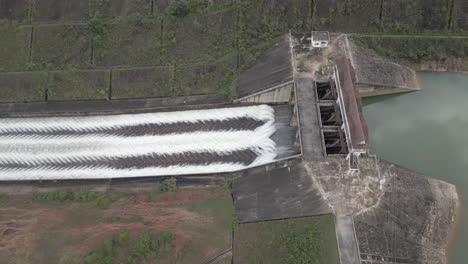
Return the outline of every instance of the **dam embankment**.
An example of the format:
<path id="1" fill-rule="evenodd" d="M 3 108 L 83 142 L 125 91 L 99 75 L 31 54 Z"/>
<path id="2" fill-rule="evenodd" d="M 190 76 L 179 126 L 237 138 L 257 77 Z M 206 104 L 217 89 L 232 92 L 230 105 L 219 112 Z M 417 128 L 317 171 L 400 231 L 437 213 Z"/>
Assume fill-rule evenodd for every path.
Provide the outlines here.
<path id="1" fill-rule="evenodd" d="M 326 30 L 332 32 L 374 32 L 380 34 L 406 34 L 408 39 L 419 33 L 430 34 L 466 34 L 468 27 L 468 6 L 464 0 L 417 0 L 413 1 L 365 0 L 314 0 L 308 1 L 286 0 L 281 1 L 275 0 L 206 1 L 208 5 L 194 5 L 187 16 L 178 17 L 171 14 L 170 4 L 178 1 L 156 0 L 124 0 L 104 1 L 88 0 L 64 1 L 42 0 L 3 0 L 0 5 L 0 33 L 3 37 L 0 52 L 0 102 L 40 102 L 90 100 L 114 100 L 155 97 L 164 97 L 219 93 L 235 97 L 235 90 L 232 85 L 239 73 L 254 64 L 255 60 L 280 36 L 290 31 Z M 396 44 L 392 50 L 412 58 L 412 44 L 401 51 Z M 454 62 L 446 66 L 443 61 L 435 58 L 436 67 L 452 69 L 461 63 Z M 459 50 L 459 44 L 448 39 L 445 44 Z M 425 55 L 425 48 L 415 55 Z M 435 51 L 439 49 L 438 43 L 434 43 Z"/>
<path id="2" fill-rule="evenodd" d="M 460 237 L 460 233 L 462 230 L 463 220 L 465 216 L 463 215 L 467 212 L 464 212 L 462 206 L 463 208 L 462 202 L 465 198 L 464 197 L 461 189 L 457 187 L 456 189 L 458 200 L 458 201 L 455 218 L 454 219 L 454 223 L 452 229 L 450 230 L 447 251 L 447 255 L 448 253 L 447 259 L 448 263 L 456 263 L 457 246 L 457 242 L 461 239 Z"/>
<path id="3" fill-rule="evenodd" d="M 334 33 L 330 35 L 330 43 L 328 47 L 324 49 L 315 49 L 297 58 L 299 71 L 298 76 L 310 77 L 311 75 L 317 80 L 327 80 L 330 69 L 329 61 L 335 61 L 344 57 L 349 59 L 353 68 L 354 82 L 359 93 L 363 97 L 414 91 L 420 90 L 420 86 L 417 77 L 416 71 L 410 67 L 400 64 L 396 60 L 389 58 L 383 54 L 379 54 L 371 48 L 361 44 L 359 40 L 355 40 L 353 36 L 346 34 Z M 304 32 L 301 37 L 301 41 L 302 47 L 306 47 L 308 38 L 310 34 Z"/>
<path id="4" fill-rule="evenodd" d="M 466 194 L 468 190 L 468 179 L 466 175 L 467 151 L 466 131 L 468 131 L 468 120 L 465 114 L 468 110 L 466 105 L 468 77 L 460 74 L 442 73 L 420 73 L 423 89 L 416 93 L 369 98 L 365 100 L 364 113 L 369 125 L 369 133 L 371 140 L 371 149 L 373 153 L 383 158 L 400 165 L 425 174 L 431 177 L 454 184 L 459 188 L 459 198 L 460 208 L 457 212 L 458 225 L 455 236 L 451 235 L 454 241 L 451 245 L 453 249 L 450 263 L 457 264 L 465 263 L 468 256 L 466 249 L 468 242 L 468 220 L 466 216 L 468 201 Z"/>
<path id="5" fill-rule="evenodd" d="M 402 35 L 376 35 L 354 34 L 351 39 L 359 46 L 365 48 L 372 49 L 378 54 L 401 64 L 406 65 L 417 71 L 444 72 L 451 72 L 468 74 L 468 47 L 466 43 L 468 43 L 468 36 L 448 36 Z"/>

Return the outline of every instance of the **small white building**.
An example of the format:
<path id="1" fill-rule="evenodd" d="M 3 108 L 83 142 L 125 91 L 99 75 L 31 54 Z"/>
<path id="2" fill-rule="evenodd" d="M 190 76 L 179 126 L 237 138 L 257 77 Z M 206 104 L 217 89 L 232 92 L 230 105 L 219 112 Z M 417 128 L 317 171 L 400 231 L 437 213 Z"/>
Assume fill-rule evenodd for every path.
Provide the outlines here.
<path id="1" fill-rule="evenodd" d="M 328 47 L 329 42 L 330 38 L 329 33 L 328 31 L 313 31 L 312 34 L 311 40 L 311 44 L 313 48 L 324 48 Z"/>

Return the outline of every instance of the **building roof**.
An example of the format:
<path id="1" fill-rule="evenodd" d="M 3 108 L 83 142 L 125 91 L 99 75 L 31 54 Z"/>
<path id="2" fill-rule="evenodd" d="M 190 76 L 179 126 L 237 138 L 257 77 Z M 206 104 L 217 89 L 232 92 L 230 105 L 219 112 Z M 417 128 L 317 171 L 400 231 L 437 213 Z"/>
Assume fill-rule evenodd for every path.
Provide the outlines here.
<path id="1" fill-rule="evenodd" d="M 339 80 L 342 91 L 345 108 L 345 113 L 348 121 L 351 143 L 352 148 L 356 150 L 369 150 L 369 145 L 368 128 L 367 123 L 363 115 L 362 110 L 361 99 L 355 85 L 355 77 L 354 70 L 348 58 L 338 58 L 336 62 L 337 67 L 340 80 Z"/>
<path id="2" fill-rule="evenodd" d="M 329 36 L 329 32 L 327 31 L 313 31 L 312 34 L 312 39 L 315 41 L 329 41 L 330 37 Z"/>

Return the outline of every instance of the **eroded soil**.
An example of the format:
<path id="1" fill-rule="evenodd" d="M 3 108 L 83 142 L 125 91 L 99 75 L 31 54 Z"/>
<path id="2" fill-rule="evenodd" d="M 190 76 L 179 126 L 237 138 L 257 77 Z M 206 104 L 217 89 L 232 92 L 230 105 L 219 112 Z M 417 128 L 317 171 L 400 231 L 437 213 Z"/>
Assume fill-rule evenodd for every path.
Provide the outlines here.
<path id="1" fill-rule="evenodd" d="M 32 263 L 36 264 L 71 263 L 81 263 L 85 257 L 120 230 L 128 230 L 131 237 L 136 238 L 149 231 L 157 234 L 167 229 L 176 235 L 174 254 L 184 250 L 184 257 L 176 263 L 203 263 L 230 247 L 232 216 L 232 203 L 228 192 L 223 189 L 198 189 L 196 190 L 180 190 L 176 192 L 153 195 L 145 194 L 135 194 L 121 198 L 106 208 L 100 208 L 91 203 L 34 201 L 29 197 L 4 197 L 0 199 L 0 263 Z M 159 263 L 172 263 L 175 258 L 175 254 L 162 259 Z M 187 244 L 192 245 L 188 249 Z"/>

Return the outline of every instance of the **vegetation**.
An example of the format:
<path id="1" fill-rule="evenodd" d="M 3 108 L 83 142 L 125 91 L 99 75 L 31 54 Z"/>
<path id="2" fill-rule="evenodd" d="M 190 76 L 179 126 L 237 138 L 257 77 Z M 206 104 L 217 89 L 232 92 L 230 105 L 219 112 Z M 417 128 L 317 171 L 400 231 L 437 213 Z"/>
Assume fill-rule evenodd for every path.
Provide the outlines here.
<path id="1" fill-rule="evenodd" d="M 468 50 L 467 39 L 447 37 L 447 38 L 424 36 L 413 37 L 407 36 L 373 36 L 356 34 L 351 37 L 357 45 L 375 50 L 380 55 L 394 59 L 401 62 L 409 62 L 418 63 L 427 60 L 443 60 L 451 57 L 456 58 L 468 59 Z"/>
<path id="2" fill-rule="evenodd" d="M 71 10 L 57 8 L 60 21 L 55 21 L 47 11 L 49 7 L 39 2 L 32 10 L 29 6 L 33 1 L 23 3 L 10 12 L 9 21 L 0 21 L 0 31 L 3 37 L 0 53 L 0 71 L 65 71 L 64 76 L 72 77 L 70 73 L 77 69 L 98 70 L 113 68 L 117 71 L 127 71 L 125 78 L 111 80 L 111 75 L 107 75 L 106 87 L 101 87 L 102 81 L 90 78 L 89 82 L 70 82 L 77 85 L 62 85 L 59 78 L 52 80 L 49 98 L 45 96 L 43 87 L 33 87 L 41 96 L 34 99 L 10 96 L 8 89 L 0 91 L 0 101 L 21 101 L 103 99 L 109 98 L 109 88 L 112 87 L 110 98 L 117 99 L 217 93 L 235 97 L 235 81 L 239 72 L 253 64 L 258 56 L 278 41 L 280 36 L 290 31 L 327 30 L 373 34 L 468 35 L 461 24 L 466 14 L 454 11 L 455 1 L 408 1 L 404 0 L 384 1 L 351 0 L 347 1 L 314 1 L 312 6 L 309 1 L 266 1 L 244 0 L 237 1 L 183 0 L 170 1 L 170 5 L 159 1 L 132 1 L 121 10 L 119 4 L 106 0 L 99 0 L 88 6 L 76 6 Z M 417 49 L 407 51 L 378 44 L 366 44 L 383 55 L 418 62 L 435 57 L 444 58 L 452 55 L 452 50 L 460 47 L 457 41 L 442 41 L 430 46 L 416 45 Z M 146 67 L 150 67 L 156 72 L 145 79 Z M 88 86 L 93 87 L 84 92 L 78 92 Z M 86 24 L 69 24 L 80 20 Z M 23 12 L 30 9 L 35 12 Z"/>
<path id="3" fill-rule="evenodd" d="M 41 101 L 45 99 L 45 93 L 47 88 L 49 84 L 48 74 L 43 72 L 16 72 L 12 73 L 0 73 L 0 85 L 3 87 L 0 90 L 0 102 L 26 102 Z"/>
<path id="4" fill-rule="evenodd" d="M 30 34 L 30 46 L 33 48 L 28 51 L 28 60 L 27 64 L 34 65 L 49 66 L 43 70 L 61 70 L 72 67 L 76 69 L 87 69 L 91 67 L 90 62 L 92 49 L 92 45 L 87 25 L 71 25 L 35 25 L 32 30 L 32 34 Z"/>
<path id="5" fill-rule="evenodd" d="M 0 239 L 0 244 L 8 243 L 9 248 L 21 248 L 21 251 L 8 252 L 8 248 L 0 251 L 0 263 L 26 263 L 45 264 L 54 263 L 67 264 L 138 263 L 183 264 L 204 263 L 230 247 L 231 243 L 233 203 L 229 194 L 224 188 L 190 189 L 185 188 L 163 195 L 159 195 L 151 199 L 143 193 L 122 193 L 63 190 L 27 196 L 23 195 L 0 195 L 0 229 L 9 230 Z M 167 179 L 161 190 L 166 191 L 175 191 L 176 187 L 174 179 Z M 112 202 L 105 211 L 99 208 L 97 202 L 107 200 Z M 23 242 L 32 238 L 31 243 Z"/>
<path id="6" fill-rule="evenodd" d="M 104 41 L 108 34 L 107 24 L 104 16 L 98 13 L 97 12 L 94 16 L 89 19 L 88 23 L 88 27 L 94 47 L 101 47 Z"/>
<path id="7" fill-rule="evenodd" d="M 52 101 L 55 100 L 87 100 L 108 99 L 109 80 L 110 72 L 108 71 L 78 71 L 74 70 L 67 66 L 65 70 L 57 72 L 50 72 L 49 75 L 51 79 L 47 92 L 48 100 Z"/>
<path id="8" fill-rule="evenodd" d="M 166 192 L 176 192 L 178 189 L 177 185 L 177 181 L 176 178 L 172 177 L 167 179 L 166 179 L 162 181 L 159 187 L 159 191 L 163 193 Z"/>
<path id="9" fill-rule="evenodd" d="M 154 189 L 150 191 L 147 191 L 146 193 L 149 197 L 154 198 L 160 195 L 161 194 L 169 192 L 176 192 L 178 191 L 177 180 L 176 178 L 172 177 L 171 178 L 165 179 Z"/>
<path id="10" fill-rule="evenodd" d="M 0 20 L 0 35 L 2 36 L 2 40 L 0 46 L 0 72 L 14 71 L 18 71 L 23 70 L 29 61 L 29 44 L 31 36 L 31 27 L 21 27 L 16 23 L 13 22 L 9 23 L 5 21 Z"/>
<path id="11" fill-rule="evenodd" d="M 85 257 L 84 264 L 110 264 L 114 263 L 133 264 L 143 263 L 143 261 L 154 260 L 164 257 L 169 254 L 174 254 L 175 246 L 173 243 L 176 237 L 171 231 L 164 231 L 157 235 L 153 235 L 152 231 L 148 231 L 139 238 L 137 239 L 131 239 L 128 230 L 120 230 L 110 239 L 104 242 L 102 246 Z M 122 257 L 122 252 L 126 252 L 125 257 Z"/>
<path id="12" fill-rule="evenodd" d="M 235 231 L 234 249 L 237 253 L 236 258 L 240 263 L 296 263 L 301 264 L 309 263 L 318 264 L 322 263 L 339 264 L 338 252 L 336 242 L 333 217 L 332 215 L 324 215 L 326 216 L 301 218 L 246 224 L 240 224 Z"/>
<path id="13" fill-rule="evenodd" d="M 193 7 L 193 1 L 187 0 L 175 0 L 171 5 L 169 11 L 170 14 L 176 17 L 177 17 L 181 18 L 186 16 L 192 11 Z"/>
<path id="14" fill-rule="evenodd" d="M 124 197 L 134 197 L 133 195 L 113 193 L 101 192 L 87 192 L 68 190 L 61 190 L 52 192 L 33 194 L 32 198 L 33 201 L 47 202 L 64 203 L 70 202 L 81 203 L 90 203 L 100 208 L 106 208 L 110 206 L 114 202 Z"/>

